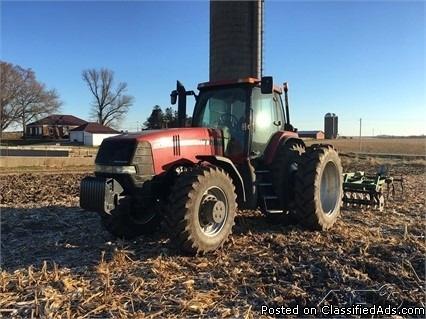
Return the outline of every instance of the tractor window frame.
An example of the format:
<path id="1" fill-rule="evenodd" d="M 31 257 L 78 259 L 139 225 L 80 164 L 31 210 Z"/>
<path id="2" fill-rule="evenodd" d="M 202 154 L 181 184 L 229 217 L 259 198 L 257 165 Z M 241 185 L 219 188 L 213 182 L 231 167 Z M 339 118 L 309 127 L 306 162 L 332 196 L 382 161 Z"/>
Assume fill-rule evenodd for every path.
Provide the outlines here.
<path id="1" fill-rule="evenodd" d="M 280 129 L 283 130 L 284 130 L 285 124 L 287 121 L 283 103 L 281 98 L 281 94 L 274 92 L 274 97 L 276 104 L 276 110 L 278 118 L 279 120 L 280 118 L 281 122 Z"/>
<path id="2" fill-rule="evenodd" d="M 239 83 L 235 85 L 227 85 L 226 88 L 233 89 L 239 88 L 245 90 L 245 107 L 244 114 L 245 118 L 243 123 L 245 123 L 243 131 L 244 131 L 242 140 L 243 144 L 243 148 L 241 154 L 223 154 L 232 159 L 233 162 L 237 163 L 243 163 L 245 159 L 249 157 L 250 146 L 251 140 L 251 129 L 250 131 L 252 114 L 251 109 L 251 98 L 252 86 L 248 84 L 243 84 Z M 208 126 L 200 126 L 200 122 L 203 115 L 200 104 L 202 95 L 211 91 L 220 90 L 224 88 L 223 86 L 216 86 L 203 89 L 201 89 L 196 102 L 193 112 L 192 123 L 191 127 L 206 127 Z M 213 129 L 215 127 L 208 127 Z"/>

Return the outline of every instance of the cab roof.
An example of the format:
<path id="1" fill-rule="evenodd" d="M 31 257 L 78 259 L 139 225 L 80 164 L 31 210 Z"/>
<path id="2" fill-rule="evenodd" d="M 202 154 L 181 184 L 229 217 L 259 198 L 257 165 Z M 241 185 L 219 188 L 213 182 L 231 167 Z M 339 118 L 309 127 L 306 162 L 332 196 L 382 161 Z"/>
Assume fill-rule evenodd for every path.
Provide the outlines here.
<path id="1" fill-rule="evenodd" d="M 260 86 L 261 80 L 256 78 L 249 77 L 247 78 L 242 78 L 234 80 L 226 80 L 207 82 L 199 83 L 197 89 L 198 87 L 198 90 L 219 86 L 230 86 L 240 84 L 252 84 L 258 86 Z M 273 87 L 274 91 L 280 94 L 282 94 L 282 89 L 280 86 L 274 85 Z"/>

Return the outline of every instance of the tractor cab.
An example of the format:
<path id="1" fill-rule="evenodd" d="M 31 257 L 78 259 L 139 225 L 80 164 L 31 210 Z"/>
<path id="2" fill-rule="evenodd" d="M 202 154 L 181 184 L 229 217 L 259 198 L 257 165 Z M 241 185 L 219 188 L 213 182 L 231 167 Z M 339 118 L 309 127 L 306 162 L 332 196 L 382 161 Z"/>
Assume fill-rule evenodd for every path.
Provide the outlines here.
<path id="1" fill-rule="evenodd" d="M 222 130 L 224 156 L 231 158 L 235 162 L 240 162 L 245 158 L 257 158 L 263 155 L 268 144 L 274 134 L 280 131 L 294 131 L 289 121 L 289 115 L 288 104 L 284 107 L 281 97 L 284 90 L 285 96 L 287 102 L 287 84 L 283 88 L 272 85 L 272 77 L 263 77 L 261 81 L 253 78 L 242 79 L 235 81 L 207 82 L 198 85 L 199 93 L 196 100 L 192 121 L 192 127 L 204 127 Z M 186 92 L 179 96 L 179 102 L 188 95 L 195 95 L 192 91 L 187 92 L 178 81 L 178 89 L 172 92 L 172 102 L 174 92 Z M 185 108 L 179 107 L 179 112 L 185 112 Z"/>

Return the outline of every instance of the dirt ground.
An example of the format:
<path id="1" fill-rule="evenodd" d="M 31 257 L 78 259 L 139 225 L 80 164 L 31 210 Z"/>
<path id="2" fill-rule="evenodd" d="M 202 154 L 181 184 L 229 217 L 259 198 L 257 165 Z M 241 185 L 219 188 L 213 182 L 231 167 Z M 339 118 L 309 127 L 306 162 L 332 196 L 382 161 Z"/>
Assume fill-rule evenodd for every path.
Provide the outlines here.
<path id="1" fill-rule="evenodd" d="M 276 307 L 285 306 L 316 307 L 322 304 L 343 304 L 353 297 L 357 290 L 370 291 L 368 296 L 360 296 L 368 305 L 421 306 L 425 304 L 425 191 L 424 166 L 416 162 L 394 162 L 393 173 L 406 178 L 404 195 L 389 202 L 383 212 L 356 208 L 344 209 L 340 219 L 332 230 L 327 232 L 306 231 L 296 226 L 270 225 L 259 212 L 249 211 L 240 212 L 233 234 L 222 250 L 206 256 L 192 257 L 178 255 L 169 249 L 167 236 L 163 233 L 129 242 L 115 239 L 101 228 L 97 213 L 83 212 L 78 206 L 78 184 L 84 173 L 19 173 L 0 176 L 1 234 L 0 317 L 99 318 L 181 317 L 201 316 L 257 318 L 261 315 L 262 306 Z M 372 170 L 377 164 L 376 160 L 354 161 L 349 158 L 343 158 L 345 170 L 363 169 Z"/>
<path id="2" fill-rule="evenodd" d="M 386 154 L 420 155 L 426 156 L 426 138 L 375 138 L 363 137 L 361 141 L 361 149 L 359 140 L 356 136 L 352 138 L 340 138 L 333 140 L 323 140 L 319 141 L 311 140 L 306 141 L 307 145 L 320 142 L 321 143 L 327 143 L 331 144 L 341 152 L 379 153 Z"/>

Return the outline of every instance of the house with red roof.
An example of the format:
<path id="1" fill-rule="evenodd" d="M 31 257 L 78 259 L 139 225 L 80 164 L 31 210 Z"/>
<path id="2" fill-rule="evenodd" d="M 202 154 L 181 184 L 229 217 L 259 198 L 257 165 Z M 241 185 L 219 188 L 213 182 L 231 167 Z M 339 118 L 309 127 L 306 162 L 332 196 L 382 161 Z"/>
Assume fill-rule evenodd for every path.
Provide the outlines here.
<path id="1" fill-rule="evenodd" d="M 55 114 L 46 117 L 37 121 L 31 123 L 26 126 L 26 136 L 30 138 L 44 138 L 61 139 L 68 138 L 70 130 L 80 126 L 87 123 L 85 120 L 79 118 L 72 115 L 63 115 Z"/>

